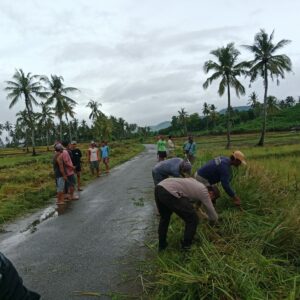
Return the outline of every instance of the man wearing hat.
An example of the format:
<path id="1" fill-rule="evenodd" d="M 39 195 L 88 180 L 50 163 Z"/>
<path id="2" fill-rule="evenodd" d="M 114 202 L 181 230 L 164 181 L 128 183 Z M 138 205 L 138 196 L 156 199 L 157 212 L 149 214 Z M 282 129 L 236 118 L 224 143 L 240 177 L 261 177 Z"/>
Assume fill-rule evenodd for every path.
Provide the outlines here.
<path id="1" fill-rule="evenodd" d="M 236 206 L 240 207 L 241 201 L 234 191 L 231 187 L 230 183 L 232 176 L 232 171 L 231 167 L 233 166 L 238 167 L 242 164 L 246 165 L 245 156 L 241 151 L 234 151 L 230 157 L 225 157 L 223 156 L 217 157 L 210 161 L 200 168 L 199 168 L 195 174 L 195 178 L 200 182 L 201 182 L 207 186 L 215 184 L 221 181 L 221 184 L 226 193 L 232 198 Z"/>
<path id="2" fill-rule="evenodd" d="M 173 158 L 162 161 L 158 163 L 153 167 L 152 171 L 152 175 L 154 182 L 155 186 L 161 181 L 171 176 L 172 177 L 183 177 L 190 176 L 192 167 L 190 162 L 187 160 L 182 159 L 175 157 L 177 158 Z"/>
<path id="3" fill-rule="evenodd" d="M 205 208 L 209 221 L 214 224 L 218 218 L 217 214 L 211 201 L 219 197 L 219 190 L 214 186 L 207 187 L 193 178 L 189 178 L 167 178 L 156 185 L 155 190 L 155 199 L 160 215 L 160 219 L 158 231 L 159 239 L 159 251 L 164 250 L 167 246 L 167 234 L 171 216 L 173 212 L 179 216 L 185 223 L 184 237 L 181 243 L 182 249 L 186 250 L 190 248 L 196 231 L 199 220 L 196 210 L 193 204 L 194 202 L 198 207 L 202 204 Z"/>

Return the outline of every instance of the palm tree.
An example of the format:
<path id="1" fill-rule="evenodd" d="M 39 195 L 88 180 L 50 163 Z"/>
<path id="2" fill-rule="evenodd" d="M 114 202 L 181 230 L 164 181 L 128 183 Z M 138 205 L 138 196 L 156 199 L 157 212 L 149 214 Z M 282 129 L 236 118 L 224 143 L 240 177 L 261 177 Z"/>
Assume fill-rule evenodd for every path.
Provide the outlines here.
<path id="1" fill-rule="evenodd" d="M 53 108 L 49 107 L 46 103 L 41 102 L 41 106 L 42 110 L 41 112 L 37 114 L 38 122 L 42 129 L 45 129 L 46 135 L 47 152 L 48 150 L 49 152 L 49 132 L 54 123 L 53 124 L 54 115 Z"/>
<path id="2" fill-rule="evenodd" d="M 225 47 L 219 48 L 210 52 L 213 55 L 217 58 L 217 62 L 210 60 L 204 63 L 204 72 L 208 74 L 211 70 L 216 71 L 203 83 L 203 88 L 207 89 L 210 84 L 217 79 L 221 79 L 219 86 L 218 92 L 221 97 L 224 93 L 227 88 L 228 107 L 227 110 L 227 143 L 226 148 L 230 148 L 230 124 L 231 120 L 230 113 L 231 100 L 230 91 L 230 87 L 233 87 L 235 91 L 237 96 L 245 94 L 245 89 L 243 85 L 238 81 L 236 77 L 246 74 L 247 64 L 243 63 L 236 64 L 238 56 L 240 55 L 240 52 L 234 47 L 234 43 L 230 43 Z"/>
<path id="3" fill-rule="evenodd" d="M 249 95 L 249 99 L 248 103 L 251 107 L 253 110 L 255 117 L 259 116 L 261 111 L 261 104 L 258 99 L 258 95 L 254 92 L 253 92 Z"/>
<path id="4" fill-rule="evenodd" d="M 25 141 L 27 153 L 29 152 L 28 147 L 28 135 L 30 131 L 30 120 L 26 108 L 25 110 L 19 111 L 16 115 L 17 119 L 16 120 L 16 131 L 18 134 L 18 136 L 25 139 Z"/>
<path id="5" fill-rule="evenodd" d="M 276 97 L 271 95 L 267 97 L 267 113 L 272 119 L 272 126 L 274 132 L 274 115 L 276 115 L 281 109 L 277 103 L 278 102 Z"/>
<path id="6" fill-rule="evenodd" d="M 214 104 L 212 104 L 211 106 L 210 104 L 209 111 L 210 120 L 211 119 L 213 124 L 213 128 L 215 127 L 216 123 L 216 121 L 218 118 L 219 117 L 217 111 L 216 113 L 216 108 Z"/>
<path id="7" fill-rule="evenodd" d="M 210 113 L 210 106 L 205 102 L 204 101 L 202 112 L 205 117 L 206 115 L 206 129 L 208 132 L 208 116 Z"/>
<path id="8" fill-rule="evenodd" d="M 11 122 L 7 121 L 4 123 L 3 129 L 7 132 L 6 141 L 10 142 L 8 137 L 9 137 L 11 132 L 13 128 L 13 126 Z"/>
<path id="9" fill-rule="evenodd" d="M 274 30 L 269 37 L 269 35 L 262 28 L 255 36 L 253 45 L 244 45 L 245 48 L 254 54 L 254 59 L 249 62 L 251 68 L 249 72 L 250 76 L 250 81 L 253 82 L 255 81 L 258 75 L 262 77 L 264 82 L 264 92 L 263 121 L 262 128 L 261 137 L 258 143 L 259 146 L 263 146 L 265 137 L 267 117 L 267 107 L 268 85 L 268 81 L 269 75 L 273 81 L 274 77 L 277 79 L 277 85 L 279 82 L 279 78 L 284 78 L 285 71 L 290 73 L 292 64 L 290 59 L 286 54 L 275 55 L 275 52 L 290 43 L 291 41 L 284 39 L 275 44 L 273 42 L 274 34 Z"/>
<path id="10" fill-rule="evenodd" d="M 61 141 L 62 139 L 62 120 L 64 115 L 70 115 L 71 110 L 73 114 L 73 108 L 77 103 L 76 101 L 66 95 L 71 92 L 80 91 L 76 88 L 72 87 L 65 87 L 63 83 L 64 80 L 62 76 L 51 75 L 51 79 L 50 80 L 45 76 L 42 77 L 42 79 L 48 86 L 50 96 L 47 100 L 46 105 L 50 105 L 54 104 L 54 108 L 55 114 L 59 120 L 59 131 Z"/>
<path id="11" fill-rule="evenodd" d="M 75 133 L 75 139 L 77 142 L 78 138 L 78 134 L 79 120 L 75 118 L 74 118 L 70 125 L 71 125 L 71 126 L 73 129 Z"/>
<path id="12" fill-rule="evenodd" d="M 24 99 L 26 109 L 30 123 L 31 134 L 32 146 L 32 155 L 36 155 L 35 148 L 35 127 L 33 115 L 33 105 L 38 105 L 39 103 L 35 97 L 47 98 L 47 94 L 44 87 L 41 84 L 39 80 L 36 79 L 40 77 L 37 75 L 32 75 L 29 73 L 25 74 L 22 69 L 17 70 L 13 76 L 14 81 L 6 81 L 7 86 L 5 89 L 8 93 L 7 98 L 11 100 L 9 107 L 10 109 L 18 103 L 20 99 Z"/>
<path id="13" fill-rule="evenodd" d="M 102 106 L 102 104 L 98 102 L 91 99 L 86 106 L 87 107 L 88 107 L 92 110 L 89 116 L 89 119 L 95 120 L 100 116 L 103 114 L 99 109 L 99 106 Z"/>
<path id="14" fill-rule="evenodd" d="M 186 120 L 188 116 L 188 115 L 184 108 L 182 108 L 178 111 L 179 117 L 179 121 L 181 125 L 182 126 L 184 131 L 184 135 L 187 135 L 187 124 Z"/>
<path id="15" fill-rule="evenodd" d="M 71 116 L 69 117 L 74 118 L 75 114 L 74 109 L 74 105 L 70 103 L 71 104 L 66 104 L 65 109 L 64 115 L 65 115 L 66 120 L 69 133 L 69 139 L 71 142 L 72 138 L 72 122 L 69 122 L 69 120 L 68 116 Z"/>

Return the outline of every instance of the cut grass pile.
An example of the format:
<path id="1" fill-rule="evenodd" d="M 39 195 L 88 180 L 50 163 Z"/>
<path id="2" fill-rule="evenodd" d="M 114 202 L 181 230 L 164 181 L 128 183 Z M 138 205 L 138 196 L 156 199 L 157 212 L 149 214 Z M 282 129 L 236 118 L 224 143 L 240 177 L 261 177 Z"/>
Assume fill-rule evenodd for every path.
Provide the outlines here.
<path id="1" fill-rule="evenodd" d="M 52 160 L 53 152 L 43 153 L 33 158 L 30 154 L 22 153 L 20 149 L 5 149 L 0 151 L 0 225 L 33 209 L 41 207 L 47 203 L 55 194 L 55 186 L 52 165 Z M 134 141 L 126 141 L 122 142 L 116 142 L 111 144 L 111 155 L 110 166 L 113 167 L 131 158 L 143 150 L 143 146 Z M 88 148 L 88 144 L 77 145 L 81 149 L 83 156 L 83 165 L 82 180 L 84 184 L 92 179 L 87 161 L 86 149 Z M 103 162 L 100 167 L 104 170 Z M 41 152 L 47 150 L 40 148 Z"/>
<path id="2" fill-rule="evenodd" d="M 300 299 L 300 224 L 299 167 L 300 159 L 299 140 L 297 145 L 283 145 L 286 141 L 286 135 L 282 139 L 274 137 L 274 146 L 263 148 L 249 148 L 239 141 L 235 142 L 233 148 L 240 148 L 247 156 L 248 168 L 240 168 L 235 174 L 233 180 L 233 186 L 242 200 L 243 212 L 237 211 L 224 193 L 218 201 L 217 208 L 220 218 L 219 226 L 211 227 L 204 221 L 199 225 L 194 245 L 189 253 L 180 252 L 180 242 L 183 232 L 183 222 L 178 218 L 173 216 L 168 237 L 169 246 L 166 251 L 154 257 L 145 271 L 153 281 L 148 286 L 152 299 L 291 299 Z M 203 142 L 203 147 L 198 152 L 197 166 L 207 160 L 221 153 L 229 155 L 230 151 L 223 151 L 224 143 L 215 143 L 212 148 L 210 139 L 207 147 Z M 155 239 L 152 244 L 155 252 L 157 243 Z"/>

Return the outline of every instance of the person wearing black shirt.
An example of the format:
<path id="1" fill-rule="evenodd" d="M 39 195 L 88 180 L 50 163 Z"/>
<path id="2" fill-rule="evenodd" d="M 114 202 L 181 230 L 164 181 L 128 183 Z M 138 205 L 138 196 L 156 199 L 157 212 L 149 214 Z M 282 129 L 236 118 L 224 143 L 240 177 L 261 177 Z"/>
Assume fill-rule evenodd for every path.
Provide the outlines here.
<path id="1" fill-rule="evenodd" d="M 75 172 L 77 176 L 77 185 L 78 191 L 82 191 L 80 184 L 81 166 L 81 160 L 82 154 L 79 148 L 77 148 L 77 143 L 76 141 L 72 141 L 71 144 L 72 160 L 73 164 L 75 167 Z"/>

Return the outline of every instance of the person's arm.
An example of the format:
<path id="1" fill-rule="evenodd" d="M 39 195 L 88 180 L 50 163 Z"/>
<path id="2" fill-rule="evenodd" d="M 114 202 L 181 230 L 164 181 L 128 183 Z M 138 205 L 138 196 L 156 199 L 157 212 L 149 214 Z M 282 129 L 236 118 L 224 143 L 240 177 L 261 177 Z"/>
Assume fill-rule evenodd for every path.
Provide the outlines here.
<path id="1" fill-rule="evenodd" d="M 230 182 L 230 175 L 228 171 L 223 171 L 222 175 L 221 176 L 221 184 L 226 193 L 232 198 L 235 205 L 239 207 L 240 207 L 241 203 L 241 202 L 240 198 L 236 195 L 234 191 L 231 187 Z"/>
<path id="2" fill-rule="evenodd" d="M 209 221 L 215 222 L 218 220 L 218 216 L 213 205 L 208 192 L 205 192 L 200 195 L 201 198 L 199 200 L 203 205 L 206 211 Z"/>
<path id="3" fill-rule="evenodd" d="M 62 159 L 64 163 L 67 167 L 74 168 L 74 167 L 69 154 L 65 149 L 62 153 Z"/>
<path id="4" fill-rule="evenodd" d="M 99 149 L 97 149 L 97 158 L 99 162 L 101 158 Z"/>

